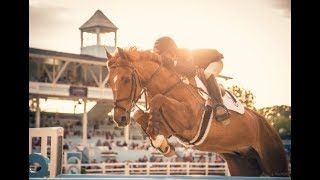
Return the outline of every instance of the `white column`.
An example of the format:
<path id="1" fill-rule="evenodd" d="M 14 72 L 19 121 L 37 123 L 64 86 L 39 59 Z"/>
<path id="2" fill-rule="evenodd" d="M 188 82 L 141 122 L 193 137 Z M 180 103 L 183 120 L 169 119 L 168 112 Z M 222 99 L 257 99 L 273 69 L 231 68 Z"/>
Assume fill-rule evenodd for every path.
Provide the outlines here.
<path id="1" fill-rule="evenodd" d="M 114 43 L 115 43 L 114 47 L 117 47 L 117 31 L 115 31 L 114 34 L 115 35 L 114 39 Z"/>
<path id="2" fill-rule="evenodd" d="M 84 109 L 83 116 L 83 120 L 82 127 L 83 125 L 82 136 L 82 145 L 85 146 L 87 145 L 87 123 L 88 125 L 87 121 L 87 118 L 86 105 L 87 100 L 85 98 L 84 101 Z"/>
<path id="3" fill-rule="evenodd" d="M 103 85 L 102 74 L 102 66 L 99 66 L 99 87 L 102 88 L 104 87 L 101 85 Z"/>
<path id="4" fill-rule="evenodd" d="M 36 108 L 35 123 L 35 128 L 40 128 L 40 109 L 39 102 L 39 98 L 37 95 L 36 100 L 36 105 L 37 103 Z"/>
<path id="5" fill-rule="evenodd" d="M 83 31 L 81 31 L 81 49 L 83 46 Z"/>
<path id="6" fill-rule="evenodd" d="M 96 28 L 97 38 L 97 45 L 100 45 L 101 44 L 100 33 L 100 29 L 98 28 Z"/>
<path id="7" fill-rule="evenodd" d="M 129 126 L 131 125 L 127 125 L 124 129 L 125 142 L 128 144 L 129 147 Z"/>

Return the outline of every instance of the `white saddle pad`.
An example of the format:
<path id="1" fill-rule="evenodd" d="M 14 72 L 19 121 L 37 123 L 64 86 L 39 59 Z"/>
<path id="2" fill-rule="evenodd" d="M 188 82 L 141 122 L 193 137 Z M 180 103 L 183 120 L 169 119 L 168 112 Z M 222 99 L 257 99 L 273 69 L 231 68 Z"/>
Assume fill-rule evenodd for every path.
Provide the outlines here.
<path id="1" fill-rule="evenodd" d="M 235 103 L 233 99 L 227 91 L 223 97 L 222 96 L 223 102 L 223 103 L 228 109 L 239 113 L 242 114 L 244 113 L 244 107 L 242 103 L 235 97 L 232 95 L 236 101 Z M 200 79 L 196 76 L 195 75 L 196 86 L 199 88 L 203 89 L 207 94 L 204 93 L 200 91 L 198 91 L 201 96 L 206 100 L 208 100 L 208 93 L 207 89 Z"/>

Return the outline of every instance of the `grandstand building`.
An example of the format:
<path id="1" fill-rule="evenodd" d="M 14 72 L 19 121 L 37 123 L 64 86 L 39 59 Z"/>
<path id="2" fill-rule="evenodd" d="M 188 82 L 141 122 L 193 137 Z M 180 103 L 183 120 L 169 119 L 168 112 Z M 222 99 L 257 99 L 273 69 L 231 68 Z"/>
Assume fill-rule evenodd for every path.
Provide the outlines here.
<path id="1" fill-rule="evenodd" d="M 125 137 L 126 143 L 128 143 L 129 139 L 138 138 L 133 134 L 137 130 L 133 128 L 132 133 L 129 135 L 129 127 L 124 130 L 114 129 L 111 114 L 113 99 L 111 89 L 106 86 L 106 78 L 108 73 L 106 65 L 106 58 L 105 47 L 110 52 L 114 52 L 117 45 L 117 28 L 99 9 L 79 28 L 81 41 L 80 50 L 81 54 L 76 54 L 29 47 L 29 82 L 30 116 L 29 121 L 30 127 L 37 127 L 60 126 L 64 127 L 68 133 L 75 134 L 82 137 L 82 144 L 87 145 L 87 138 L 95 134 L 103 134 L 102 129 L 111 131 L 111 133 L 116 132 Z M 67 109 L 71 108 L 71 112 L 63 111 Z M 44 110 L 50 107 L 52 107 L 51 110 Z M 102 127 L 102 125 L 107 126 L 111 127 Z"/>

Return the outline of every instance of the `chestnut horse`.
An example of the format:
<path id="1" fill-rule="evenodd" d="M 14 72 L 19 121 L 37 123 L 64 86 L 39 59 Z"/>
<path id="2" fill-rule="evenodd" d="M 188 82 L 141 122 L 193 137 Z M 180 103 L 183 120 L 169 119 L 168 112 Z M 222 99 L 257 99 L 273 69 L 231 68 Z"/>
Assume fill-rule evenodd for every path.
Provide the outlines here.
<path id="1" fill-rule="evenodd" d="M 114 101 L 114 112 L 113 119 L 118 127 L 126 127 L 130 122 L 130 113 L 135 104 L 141 96 L 142 92 L 147 92 L 147 102 L 149 102 L 150 110 L 146 112 L 139 110 L 135 112 L 134 118 L 144 131 L 150 138 L 152 145 L 168 157 L 175 155 L 174 146 L 168 142 L 167 138 L 174 136 L 187 146 L 192 146 L 196 149 L 201 151 L 216 152 L 226 160 L 231 176 L 259 176 L 263 175 L 272 176 L 288 176 L 288 166 L 286 156 L 282 142 L 278 134 L 273 127 L 269 125 L 265 118 L 253 110 L 246 108 L 244 114 L 240 114 L 230 110 L 230 121 L 227 125 L 212 119 L 209 128 L 206 133 L 206 137 L 202 139 L 200 144 L 193 144 L 189 142 L 198 136 L 198 131 L 201 125 L 205 101 L 194 86 L 195 82 L 194 78 L 189 78 L 190 84 L 184 83 L 174 70 L 163 67 L 159 56 L 149 51 L 139 51 L 133 48 L 127 49 L 118 48 L 118 52 L 113 55 L 107 52 L 107 66 L 109 71 L 107 82 L 112 89 Z"/>

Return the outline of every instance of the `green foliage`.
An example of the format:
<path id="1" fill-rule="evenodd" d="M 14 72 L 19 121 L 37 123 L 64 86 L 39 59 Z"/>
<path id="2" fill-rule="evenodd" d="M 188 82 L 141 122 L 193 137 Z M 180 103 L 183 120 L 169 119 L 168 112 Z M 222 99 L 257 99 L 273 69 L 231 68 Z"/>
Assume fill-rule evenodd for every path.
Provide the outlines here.
<path id="1" fill-rule="evenodd" d="M 283 140 L 284 139 L 290 139 L 291 135 L 291 107 L 289 106 L 283 105 L 281 106 L 275 106 L 262 108 L 258 110 L 258 114 L 259 113 L 266 118 L 269 123 L 275 128 Z"/>
<path id="2" fill-rule="evenodd" d="M 254 106 L 254 99 L 255 97 L 251 91 L 247 90 L 236 85 L 233 85 L 233 86 L 226 88 L 246 107 L 251 109 L 256 110 L 256 108 Z"/>
<path id="3" fill-rule="evenodd" d="M 277 130 L 281 130 L 279 129 L 284 128 L 287 132 L 291 132 L 291 120 L 282 116 L 281 116 L 277 118 L 276 119 L 274 125 L 274 126 Z"/>
<path id="4" fill-rule="evenodd" d="M 285 118 L 287 118 L 291 120 L 291 108 L 290 106 L 283 105 L 279 106 L 265 107 L 258 110 L 258 113 L 265 117 L 269 122 L 269 123 L 274 124 L 276 119 L 278 119 L 275 117 L 279 117 L 281 116 Z"/>

